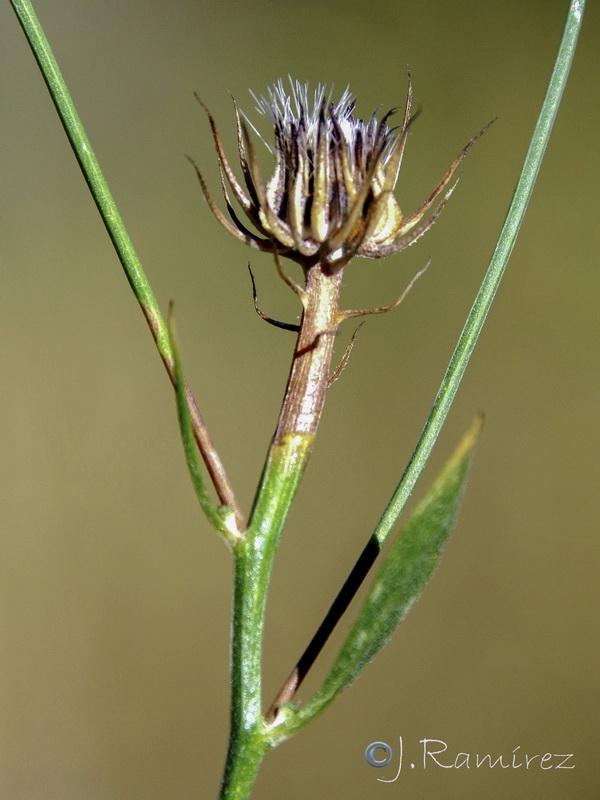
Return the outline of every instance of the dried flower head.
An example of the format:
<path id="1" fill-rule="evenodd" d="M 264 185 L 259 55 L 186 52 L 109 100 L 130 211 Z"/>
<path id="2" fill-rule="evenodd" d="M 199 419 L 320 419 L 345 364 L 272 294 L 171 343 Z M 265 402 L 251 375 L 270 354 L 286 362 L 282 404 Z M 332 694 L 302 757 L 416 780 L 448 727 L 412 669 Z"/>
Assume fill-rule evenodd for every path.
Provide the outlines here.
<path id="1" fill-rule="evenodd" d="M 379 258 L 397 253 L 414 242 L 428 230 L 440 214 L 455 186 L 447 187 L 459 164 L 480 133 L 466 145 L 425 202 L 410 214 L 404 216 L 393 193 L 397 182 L 409 128 L 416 116 L 411 116 L 412 88 L 410 78 L 403 120 L 399 127 L 389 127 L 388 122 L 397 109 L 392 109 L 379 120 L 375 111 L 367 122 L 354 116 L 355 100 L 347 88 L 336 104 L 324 85 L 319 85 L 310 101 L 308 85 L 290 79 L 291 93 L 287 93 L 280 79 L 264 96 L 254 97 L 258 112 L 274 125 L 274 148 L 275 166 L 269 181 L 263 183 L 253 143 L 246 122 L 236 107 L 239 160 L 245 187 L 237 179 L 225 154 L 215 120 L 207 110 L 217 151 L 223 192 L 230 220 L 222 212 L 215 203 L 200 172 L 196 169 L 205 197 L 218 220 L 240 240 L 257 249 L 287 256 L 308 269 L 318 262 L 330 272 L 337 272 L 355 255 L 372 258 Z M 246 216 L 258 233 L 251 230 L 241 221 L 231 202 L 227 184 Z"/>

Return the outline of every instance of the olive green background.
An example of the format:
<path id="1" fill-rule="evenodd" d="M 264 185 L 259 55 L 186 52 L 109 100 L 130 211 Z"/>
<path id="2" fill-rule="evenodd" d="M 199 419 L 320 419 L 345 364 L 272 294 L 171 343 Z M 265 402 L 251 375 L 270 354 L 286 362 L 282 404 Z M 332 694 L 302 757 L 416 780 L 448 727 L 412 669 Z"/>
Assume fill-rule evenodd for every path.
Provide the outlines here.
<path id="1" fill-rule="evenodd" d="M 383 262 L 356 260 L 346 270 L 344 297 L 348 306 L 389 304 L 430 256 L 431 267 L 398 311 L 366 320 L 344 375 L 329 394 L 315 452 L 276 562 L 268 614 L 265 691 L 269 701 L 317 625 L 377 520 L 414 446 L 500 230 L 553 64 L 567 6 L 562 0 L 422 2 L 177 2 L 38 0 L 36 7 L 162 307 L 174 299 L 186 370 L 245 509 L 249 507 L 285 384 L 294 335 L 268 327 L 254 315 L 246 266 L 250 256 L 265 312 L 293 322 L 298 301 L 277 278 L 269 256 L 251 252 L 226 234 L 210 215 L 185 154 L 194 155 L 217 193 L 218 177 L 209 126 L 192 93 L 197 90 L 217 118 L 230 154 L 236 150 L 230 92 L 250 112 L 249 87 L 260 93 L 280 75 L 352 87 L 362 116 L 404 102 L 408 68 L 423 112 L 411 133 L 396 196 L 408 212 L 425 198 L 465 142 L 493 117 L 499 119 L 464 162 L 462 182 L 434 230 L 411 250 Z M 229 555 L 199 513 L 182 458 L 171 389 L 9 5 L 0 7 L 1 148 L 0 153 L 2 350 L 0 525 L 0 798 L 6 800 L 154 800 L 216 797 L 226 745 L 228 636 L 231 579 Z M 598 7 L 590 2 L 573 71 L 519 243 L 419 495 L 479 410 L 487 417 L 459 524 L 433 581 L 387 648 L 319 722 L 267 758 L 255 789 L 256 800 L 317 798 L 594 798 L 598 796 L 598 573 L 598 303 L 600 294 L 598 212 Z M 574 753 L 575 770 L 442 768 L 419 758 L 423 738 L 444 740 L 446 765 L 459 753 Z M 362 754 L 369 743 L 384 740 L 397 752 L 399 735 L 404 741 L 404 770 L 395 784 L 396 758 L 385 770 L 369 767 Z M 330 648 L 302 696 L 314 689 L 335 649 Z M 340 334 L 339 356 L 353 330 L 350 323 Z"/>

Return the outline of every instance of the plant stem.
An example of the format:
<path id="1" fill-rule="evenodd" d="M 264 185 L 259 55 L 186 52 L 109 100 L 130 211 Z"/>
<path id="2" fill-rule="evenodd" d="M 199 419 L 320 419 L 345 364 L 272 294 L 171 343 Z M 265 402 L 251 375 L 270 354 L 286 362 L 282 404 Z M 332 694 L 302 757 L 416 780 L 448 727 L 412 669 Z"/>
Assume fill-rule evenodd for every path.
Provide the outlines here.
<path id="1" fill-rule="evenodd" d="M 266 602 L 272 566 L 280 535 L 310 455 L 325 398 L 336 330 L 342 318 L 339 311 L 339 296 L 342 276 L 341 271 L 332 276 L 318 264 L 307 270 L 305 290 L 302 296 L 304 307 L 290 372 L 276 430 L 268 454 L 246 534 L 234 544 L 234 591 L 232 629 L 230 739 L 221 792 L 221 800 L 241 800 L 249 795 L 259 767 L 270 746 L 261 703 L 262 648 Z"/>
<path id="2" fill-rule="evenodd" d="M 224 800 L 242 800 L 249 797 L 260 765 L 269 747 L 262 732 L 264 726 L 261 711 L 261 661 L 264 609 L 268 585 L 268 571 L 266 577 L 260 566 L 273 560 L 265 550 L 265 538 L 252 536 L 250 533 L 237 544 L 234 553 L 234 591 L 232 623 L 230 738 L 220 797 Z"/>
<path id="3" fill-rule="evenodd" d="M 274 439 L 275 443 L 287 434 L 300 432 L 315 435 L 324 404 L 334 343 L 338 325 L 343 319 L 339 310 L 339 298 L 343 269 L 332 275 L 326 272 L 319 263 L 307 270 L 305 290 L 303 297 L 304 308 L 290 373 Z"/>
<path id="4" fill-rule="evenodd" d="M 221 792 L 221 800 L 240 800 L 249 796 L 259 766 L 270 747 L 262 713 L 261 701 L 262 649 L 266 603 L 273 561 L 281 533 L 315 439 L 311 433 L 287 434 L 270 449 L 255 502 L 248 532 L 234 544 L 234 594 L 232 614 L 231 695 L 230 739 Z"/>

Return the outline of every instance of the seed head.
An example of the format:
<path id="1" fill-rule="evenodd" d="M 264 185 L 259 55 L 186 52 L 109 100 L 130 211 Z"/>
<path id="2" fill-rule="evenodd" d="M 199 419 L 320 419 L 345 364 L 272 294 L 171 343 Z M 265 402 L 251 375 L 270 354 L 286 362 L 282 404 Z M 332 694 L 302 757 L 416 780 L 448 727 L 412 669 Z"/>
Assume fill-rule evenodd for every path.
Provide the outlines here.
<path id="1" fill-rule="evenodd" d="M 317 262 L 331 273 L 337 272 L 355 255 L 371 258 L 379 258 L 397 253 L 420 238 L 437 219 L 456 184 L 447 188 L 459 164 L 482 131 L 467 144 L 425 202 L 409 215 L 403 214 L 393 192 L 397 182 L 409 128 L 416 116 L 411 116 L 412 87 L 410 77 L 402 125 L 390 128 L 388 122 L 397 109 L 393 109 L 378 120 L 376 110 L 366 122 L 355 117 L 355 100 L 347 88 L 335 104 L 324 85 L 319 85 L 310 100 L 308 86 L 290 78 L 291 92 L 287 94 L 281 79 L 262 96 L 254 96 L 257 111 L 274 126 L 274 147 L 267 146 L 275 158 L 273 173 L 265 184 L 262 178 L 247 123 L 235 105 L 239 159 L 245 187 L 239 182 L 226 157 L 215 121 L 206 107 L 217 151 L 223 193 L 230 219 L 225 216 L 215 203 L 200 172 L 196 169 L 203 191 L 211 209 L 219 221 L 240 240 L 257 249 L 286 256 L 301 264 L 306 271 Z M 230 199 L 228 185 L 237 202 L 256 231 L 250 230 L 238 216 Z"/>

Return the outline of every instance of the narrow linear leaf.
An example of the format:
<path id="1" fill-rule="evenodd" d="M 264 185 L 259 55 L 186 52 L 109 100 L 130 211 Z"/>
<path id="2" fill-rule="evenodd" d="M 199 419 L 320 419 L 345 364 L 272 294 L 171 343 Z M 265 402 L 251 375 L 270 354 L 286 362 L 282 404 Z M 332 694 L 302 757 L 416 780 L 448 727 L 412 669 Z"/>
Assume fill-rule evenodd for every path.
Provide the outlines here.
<path id="1" fill-rule="evenodd" d="M 483 417 L 478 417 L 421 503 L 407 522 L 380 569 L 369 594 L 333 666 L 322 687 L 309 702 L 296 713 L 284 708 L 282 716 L 272 730 L 273 742 L 283 741 L 320 714 L 337 696 L 353 682 L 368 663 L 385 644 L 423 591 L 442 555 L 450 533 L 456 521 L 467 478 L 473 451 L 483 424 Z"/>
<path id="2" fill-rule="evenodd" d="M 576 49 L 578 37 L 582 24 L 585 0 L 569 0 L 567 16 L 551 77 L 509 210 L 487 270 L 458 341 L 422 432 L 409 463 L 377 527 L 376 536 L 380 547 L 385 543 L 414 488 L 424 468 L 449 412 L 505 271 L 526 212 L 560 104 Z"/>
<path id="3" fill-rule="evenodd" d="M 175 378 L 174 385 L 176 397 L 178 421 L 187 465 L 198 500 L 209 522 L 219 531 L 228 535 L 232 535 L 227 526 L 227 521 L 234 514 L 233 510 L 215 506 L 206 488 L 202 471 L 202 467 L 194 435 L 181 359 L 175 332 L 172 302 L 169 306 L 167 323 L 169 343 L 173 354 L 174 372 Z"/>
<path id="4" fill-rule="evenodd" d="M 138 301 L 170 379 L 173 359 L 168 331 L 157 301 L 104 176 L 48 41 L 32 6 L 30 0 L 10 0 L 45 81 L 55 107 L 102 219 L 133 291 Z M 244 527 L 243 517 L 223 465 L 214 447 L 210 446 L 210 438 L 199 413 L 195 408 L 194 423 L 197 439 L 203 451 L 207 466 L 218 495 L 225 507 L 232 507 L 235 512 L 236 528 Z"/>

